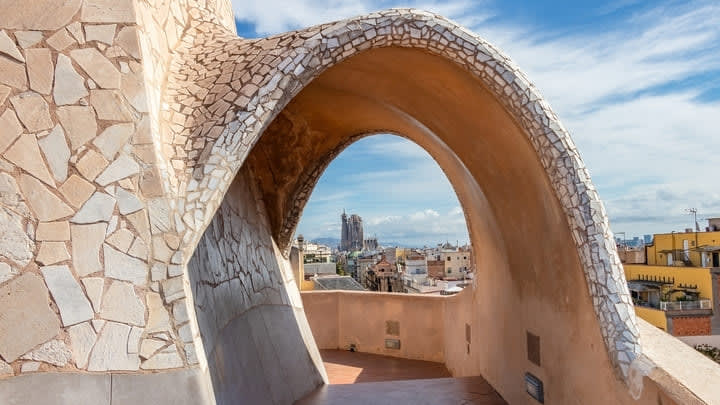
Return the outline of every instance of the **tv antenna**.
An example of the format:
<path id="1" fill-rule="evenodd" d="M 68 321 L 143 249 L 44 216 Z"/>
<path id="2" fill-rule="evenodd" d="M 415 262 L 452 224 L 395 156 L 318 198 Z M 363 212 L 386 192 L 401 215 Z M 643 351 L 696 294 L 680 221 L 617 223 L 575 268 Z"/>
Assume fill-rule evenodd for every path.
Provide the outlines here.
<path id="1" fill-rule="evenodd" d="M 691 214 L 694 216 L 694 223 L 696 231 L 700 231 L 699 225 L 697 221 L 697 209 L 695 208 L 688 208 L 684 210 L 686 213 Z"/>

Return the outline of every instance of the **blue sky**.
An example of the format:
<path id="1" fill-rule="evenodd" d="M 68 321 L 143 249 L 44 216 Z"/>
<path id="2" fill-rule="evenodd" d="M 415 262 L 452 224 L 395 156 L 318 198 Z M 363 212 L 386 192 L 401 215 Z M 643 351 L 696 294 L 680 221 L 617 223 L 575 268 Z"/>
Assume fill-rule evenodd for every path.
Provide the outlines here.
<path id="1" fill-rule="evenodd" d="M 500 48 L 520 66 L 541 91 L 571 133 L 606 206 L 613 230 L 633 235 L 678 230 L 692 225 L 684 208 L 698 207 L 700 218 L 720 215 L 720 1 L 609 1 L 588 5 L 575 1 L 510 1 L 426 0 L 403 2 L 367 0 L 233 0 L 240 37 L 259 37 L 393 7 L 416 7 L 436 12 L 463 24 Z M 310 238 L 339 235 L 339 215 L 343 208 L 363 216 L 368 234 L 376 233 L 380 239 L 416 245 L 435 242 L 429 239 L 467 240 L 467 233 L 457 200 L 438 166 L 420 148 L 398 137 L 377 136 L 363 139 L 347 149 L 330 165 L 311 197 L 298 230 Z M 402 185 L 389 189 L 382 185 L 390 178 Z M 353 175 L 363 169 L 365 176 Z"/>

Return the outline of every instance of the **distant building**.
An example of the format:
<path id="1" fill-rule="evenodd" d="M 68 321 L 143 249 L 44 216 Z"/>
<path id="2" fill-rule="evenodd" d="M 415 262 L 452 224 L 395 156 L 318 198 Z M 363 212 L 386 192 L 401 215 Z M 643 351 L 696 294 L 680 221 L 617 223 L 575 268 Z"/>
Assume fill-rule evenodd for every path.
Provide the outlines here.
<path id="1" fill-rule="evenodd" d="M 337 274 L 337 270 L 336 263 L 332 262 L 319 262 L 315 263 L 304 263 L 304 273 L 310 276 L 318 274 Z"/>
<path id="2" fill-rule="evenodd" d="M 645 247 L 646 264 L 633 264 L 628 261 L 623 265 L 637 315 L 654 325 L 676 336 L 720 334 L 720 288 L 716 288 L 720 285 L 720 226 L 715 228 L 711 218 L 706 232 L 699 232 L 689 229 L 684 232 L 675 232 L 653 235 L 652 244 Z M 628 249 L 626 254 L 633 250 Z"/>
<path id="3" fill-rule="evenodd" d="M 365 278 L 367 288 L 373 291 L 388 292 L 405 292 L 403 285 L 403 281 L 397 269 L 396 265 L 392 264 L 385 259 L 385 257 L 381 257 L 379 261 L 372 266 L 368 271 Z"/>
<path id="4" fill-rule="evenodd" d="M 363 226 L 361 217 L 353 213 L 349 218 L 344 211 L 341 217 L 342 222 L 340 250 L 343 251 L 359 251 L 364 249 Z"/>
<path id="5" fill-rule="evenodd" d="M 622 263 L 633 264 L 646 264 L 646 247 L 632 247 L 621 245 L 618 248 L 618 252 L 620 259 Z"/>
<path id="6" fill-rule="evenodd" d="M 393 264 L 398 263 L 404 264 L 406 257 L 411 254 L 412 250 L 408 248 L 394 247 L 391 247 L 383 249 L 383 253 L 387 261 Z"/>
<path id="7" fill-rule="evenodd" d="M 432 260 L 428 259 L 427 261 L 428 277 L 439 279 L 443 279 L 445 276 L 445 260 Z"/>
<path id="8" fill-rule="evenodd" d="M 326 275 L 324 276 L 316 276 L 311 279 L 314 285 L 314 290 L 345 290 L 362 291 L 365 289 L 358 282 L 349 276 L 331 275 Z"/>
<path id="9" fill-rule="evenodd" d="M 376 237 L 372 237 L 364 240 L 364 250 L 373 251 L 377 251 L 379 247 L 378 241 Z"/>
<path id="10" fill-rule="evenodd" d="M 446 243 L 433 248 L 425 248 L 424 252 L 427 258 L 428 264 L 428 276 L 434 278 L 454 280 L 461 279 L 473 272 L 473 263 L 472 252 L 469 246 L 458 247 Z M 437 262 L 442 262 L 444 267 L 441 275 L 439 274 Z M 433 267 L 432 272 L 430 268 L 431 262 Z"/>
<path id="11" fill-rule="evenodd" d="M 406 285 L 407 286 L 418 283 L 422 283 L 426 281 L 428 277 L 427 261 L 425 255 L 415 254 L 407 257 L 405 262 L 403 278 Z"/>
<path id="12" fill-rule="evenodd" d="M 336 268 L 335 257 L 331 254 L 331 249 L 327 246 L 311 242 L 305 241 L 303 235 L 298 235 L 297 239 L 293 241 L 290 253 L 290 262 L 296 283 L 300 290 L 313 290 L 314 286 L 311 278 L 317 275 L 336 275 Z"/>
<path id="13" fill-rule="evenodd" d="M 364 256 L 358 256 L 356 260 L 357 278 L 360 283 L 367 287 L 367 276 L 368 272 L 372 270 L 373 267 L 377 261 L 377 258 L 373 255 L 366 255 Z"/>

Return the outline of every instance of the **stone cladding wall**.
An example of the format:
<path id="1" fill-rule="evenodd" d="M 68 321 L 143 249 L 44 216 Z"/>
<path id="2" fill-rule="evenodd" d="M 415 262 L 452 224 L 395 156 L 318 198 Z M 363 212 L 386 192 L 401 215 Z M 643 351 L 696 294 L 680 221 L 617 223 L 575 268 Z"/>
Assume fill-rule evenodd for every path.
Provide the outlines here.
<path id="1" fill-rule="evenodd" d="M 0 20 L 0 292 L 0 377 L 44 371 L 125 371 L 142 372 L 186 367 L 198 363 L 192 338 L 187 336 L 188 313 L 186 309 L 182 259 L 175 252 L 182 241 L 171 222 L 163 162 L 157 158 L 155 134 L 160 126 L 159 102 L 175 43 L 191 20 L 189 2 L 112 0 L 35 0 L 28 2 L 2 0 Z M 230 30 L 235 29 L 228 1 L 194 1 L 192 6 L 219 17 L 212 20 Z"/>

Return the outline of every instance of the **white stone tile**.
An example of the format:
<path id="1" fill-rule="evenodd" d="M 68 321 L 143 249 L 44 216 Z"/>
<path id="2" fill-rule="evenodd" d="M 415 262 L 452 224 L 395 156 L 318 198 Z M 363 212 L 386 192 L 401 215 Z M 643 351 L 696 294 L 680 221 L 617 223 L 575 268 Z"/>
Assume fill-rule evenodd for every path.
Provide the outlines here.
<path id="1" fill-rule="evenodd" d="M 69 326 L 92 319 L 94 315 L 90 304 L 76 279 L 75 279 L 66 265 L 58 266 L 47 266 L 40 268 L 46 283 L 59 309 L 63 326 Z"/>
<path id="2" fill-rule="evenodd" d="M 119 280 L 129 281 L 138 286 L 144 286 L 147 284 L 148 268 L 145 262 L 124 253 L 120 252 L 105 243 L 103 247 L 105 267 L 105 276 Z"/>
<path id="3" fill-rule="evenodd" d="M 103 270 L 103 266 L 100 262 L 100 248 L 105 238 L 107 224 L 103 223 L 97 223 L 86 225 L 71 225 L 73 265 L 75 270 L 79 276 L 83 277 Z"/>
<path id="4" fill-rule="evenodd" d="M 5 283 L 5 282 L 10 280 L 19 274 L 19 272 L 6 263 L 2 262 L 0 262 L 0 284 Z"/>
<path id="5" fill-rule="evenodd" d="M 132 284 L 114 280 L 110 286 L 104 294 L 100 316 L 104 319 L 137 326 L 145 326 L 145 306 L 142 301 L 135 292 Z"/>
<path id="6" fill-rule="evenodd" d="M 142 363 L 141 368 L 146 370 L 153 369 L 161 369 L 178 368 L 183 366 L 183 362 L 178 353 L 176 345 L 173 344 L 167 348 L 162 350 L 147 360 Z"/>
<path id="7" fill-rule="evenodd" d="M 96 312 L 100 312 L 101 308 L 104 286 L 104 278 L 100 277 L 88 277 L 81 280 L 85 288 L 86 293 L 95 311 Z"/>
<path id="8" fill-rule="evenodd" d="M 107 160 L 112 161 L 117 153 L 128 141 L 134 132 L 134 125 L 131 123 L 124 123 L 113 125 L 107 128 L 98 136 L 93 140 L 93 144 L 98 147 L 103 155 Z"/>
<path id="9" fill-rule="evenodd" d="M 88 91 L 85 86 L 83 77 L 75 70 L 69 57 L 59 53 L 54 74 L 55 79 L 53 93 L 54 102 L 58 105 L 63 105 L 74 104 L 80 99 L 89 95 Z"/>
<path id="10" fill-rule="evenodd" d="M 83 369 L 87 366 L 88 358 L 97 337 L 96 333 L 90 323 L 86 322 L 68 328 L 68 333 L 70 337 L 73 361 L 74 361 L 77 368 Z"/>
<path id="11" fill-rule="evenodd" d="M 139 173 L 140 168 L 137 162 L 133 159 L 125 155 L 122 155 L 114 161 L 95 179 L 96 183 L 100 184 L 102 187 L 119 180 Z"/>
<path id="12" fill-rule="evenodd" d="M 0 209 L 0 242 L 0 257 L 4 257 L 13 261 L 22 266 L 27 265 L 34 256 L 33 252 L 35 248 L 35 245 L 23 226 L 21 221 L 21 217 L 17 215 L 12 215 L 7 211 Z"/>
<path id="13" fill-rule="evenodd" d="M 43 37 L 42 31 L 16 31 L 14 34 L 16 38 L 19 45 L 23 48 L 27 48 L 31 47 L 41 41 Z"/>
<path id="14" fill-rule="evenodd" d="M 45 343 L 22 357 L 24 359 L 38 361 L 47 363 L 62 367 L 68 363 L 72 357 L 71 350 L 67 347 L 63 341 L 55 339 Z"/>
<path id="15" fill-rule="evenodd" d="M 83 205 L 79 211 L 71 218 L 70 222 L 78 224 L 85 224 L 103 221 L 105 222 L 109 221 L 113 213 L 115 205 L 115 199 L 111 196 L 107 194 L 99 192 L 95 192 Z"/>
<path id="16" fill-rule="evenodd" d="M 38 141 L 40 147 L 47 160 L 54 179 L 61 183 L 67 180 L 68 170 L 68 162 L 71 155 L 70 150 L 67 144 L 64 132 L 61 126 L 58 123 L 49 134 Z"/>
<path id="17" fill-rule="evenodd" d="M 95 344 L 89 359 L 88 371 L 133 371 L 138 369 L 140 360 L 138 354 L 131 354 L 127 353 L 127 341 L 132 327 L 119 323 L 111 322 L 107 322 Z"/>
<path id="18" fill-rule="evenodd" d="M 122 188 L 118 188 L 116 193 L 116 197 L 118 202 L 118 207 L 121 214 L 126 215 L 140 210 L 144 207 L 143 203 L 139 200 L 135 194 L 129 192 Z"/>

